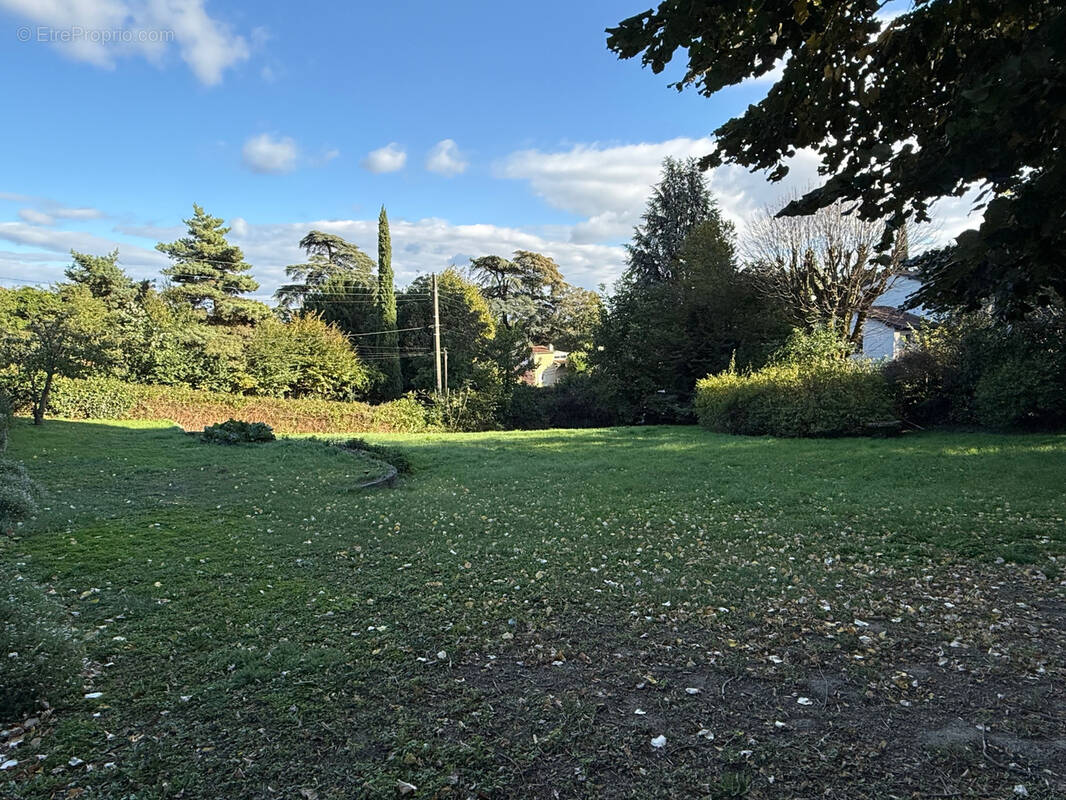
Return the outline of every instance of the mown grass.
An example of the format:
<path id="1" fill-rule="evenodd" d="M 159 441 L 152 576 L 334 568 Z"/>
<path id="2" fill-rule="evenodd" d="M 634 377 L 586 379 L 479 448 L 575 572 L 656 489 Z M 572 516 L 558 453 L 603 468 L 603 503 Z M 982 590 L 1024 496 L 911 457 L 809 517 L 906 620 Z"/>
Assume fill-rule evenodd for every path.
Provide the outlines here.
<path id="1" fill-rule="evenodd" d="M 20 747 L 19 767 L 0 775 L 0 795 L 16 797 L 223 797 L 392 797 L 399 779 L 419 786 L 419 796 L 702 796 L 736 782 L 751 796 L 789 796 L 780 748 L 760 730 L 722 729 L 706 753 L 688 725 L 722 712 L 691 704 L 719 697 L 711 675 L 729 674 L 782 687 L 832 668 L 876 687 L 910 645 L 965 640 L 945 670 L 963 669 L 990 647 L 1005 650 L 1004 676 L 1048 681 L 1060 666 L 1014 639 L 1002 641 L 984 623 L 996 575 L 1049 599 L 1059 593 L 1065 544 L 1066 437 L 933 434 L 886 440 L 789 441 L 718 436 L 691 427 L 367 437 L 406 449 L 415 469 L 396 489 L 352 490 L 373 465 L 352 453 L 297 439 L 229 448 L 205 445 L 162 422 L 82 423 L 51 421 L 39 429 L 17 424 L 10 449 L 49 490 L 48 510 L 0 546 L 3 568 L 51 586 L 74 615 L 91 657 L 84 689 L 104 694 L 57 709 L 52 729 Z M 885 621 L 884 642 L 860 643 L 859 618 Z M 655 710 L 647 724 L 622 693 L 639 686 L 641 704 Z M 662 753 L 647 745 L 656 730 L 672 742 Z M 709 688 L 687 699 L 678 677 Z M 951 594 L 950 613 L 927 597 Z"/>

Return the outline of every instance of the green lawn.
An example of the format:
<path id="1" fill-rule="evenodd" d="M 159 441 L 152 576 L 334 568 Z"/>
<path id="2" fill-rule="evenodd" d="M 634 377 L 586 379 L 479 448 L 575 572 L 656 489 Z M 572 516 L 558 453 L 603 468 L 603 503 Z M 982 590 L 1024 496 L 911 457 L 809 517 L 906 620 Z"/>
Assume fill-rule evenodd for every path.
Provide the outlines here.
<path id="1" fill-rule="evenodd" d="M 203 444 L 164 423 L 49 423 L 40 429 L 17 424 L 10 449 L 49 490 L 45 512 L 0 544 L 0 566 L 55 588 L 88 644 L 85 692 L 102 696 L 65 703 L 15 753 L 20 765 L 0 774 L 0 797 L 350 798 L 395 796 L 400 779 L 418 787 L 415 797 L 817 797 L 1008 797 L 1019 783 L 1034 797 L 1066 797 L 1066 608 L 1062 565 L 1066 552 L 1066 436 L 917 435 L 885 440 L 790 441 L 717 436 L 691 427 L 367 437 L 407 448 L 416 470 L 392 489 L 354 489 L 374 467 L 351 453 L 300 440 L 231 448 Z"/>

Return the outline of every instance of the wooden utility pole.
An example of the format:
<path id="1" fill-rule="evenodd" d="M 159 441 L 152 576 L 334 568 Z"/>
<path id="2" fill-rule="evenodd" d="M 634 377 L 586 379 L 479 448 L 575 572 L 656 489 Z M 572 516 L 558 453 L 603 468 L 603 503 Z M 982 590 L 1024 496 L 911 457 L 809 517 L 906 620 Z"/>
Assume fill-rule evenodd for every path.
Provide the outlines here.
<path id="1" fill-rule="evenodd" d="M 442 349 L 443 357 L 443 383 L 445 396 L 449 395 L 448 374 L 448 352 L 447 348 Z"/>
<path id="2" fill-rule="evenodd" d="M 442 371 L 441 358 L 440 335 L 439 310 L 437 281 L 435 272 L 431 276 L 433 306 L 434 330 L 435 369 L 436 377 L 436 390 L 439 395 L 442 391 Z"/>

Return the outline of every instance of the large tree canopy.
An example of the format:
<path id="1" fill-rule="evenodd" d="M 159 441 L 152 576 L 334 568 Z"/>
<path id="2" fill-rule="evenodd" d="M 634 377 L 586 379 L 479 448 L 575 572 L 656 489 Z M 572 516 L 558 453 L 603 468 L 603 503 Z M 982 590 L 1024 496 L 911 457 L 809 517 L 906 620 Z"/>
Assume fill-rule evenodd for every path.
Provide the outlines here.
<path id="1" fill-rule="evenodd" d="M 356 276 L 369 279 L 375 266 L 374 261 L 357 246 L 338 236 L 316 230 L 312 230 L 300 240 L 299 245 L 308 255 L 308 262 L 287 266 L 284 272 L 293 282 L 282 286 L 274 293 L 281 307 L 286 308 L 300 305 L 309 294 L 322 288 L 326 283 L 335 278 Z"/>
<path id="2" fill-rule="evenodd" d="M 883 249 L 892 247 L 892 230 L 908 219 L 926 221 L 930 204 L 942 196 L 961 196 L 973 185 L 987 188 L 984 220 L 979 229 L 964 232 L 946 258 L 932 261 L 918 300 L 927 304 L 977 306 L 990 300 L 1002 313 L 1019 313 L 1066 295 L 1066 223 L 1066 8 L 1053 0 L 914 0 L 909 11 L 886 21 L 883 0 L 707 0 L 665 0 L 658 7 L 625 20 L 608 31 L 608 47 L 622 58 L 638 56 L 658 74 L 680 48 L 688 51 L 688 68 L 675 88 L 693 87 L 708 96 L 746 79 L 766 75 L 783 61 L 783 72 L 764 99 L 717 129 L 714 150 L 701 162 L 704 169 L 728 162 L 768 171 L 776 181 L 788 174 L 787 160 L 799 147 L 816 149 L 828 180 L 790 204 L 782 214 L 803 214 L 841 200 L 854 204 L 865 220 L 889 219 Z"/>

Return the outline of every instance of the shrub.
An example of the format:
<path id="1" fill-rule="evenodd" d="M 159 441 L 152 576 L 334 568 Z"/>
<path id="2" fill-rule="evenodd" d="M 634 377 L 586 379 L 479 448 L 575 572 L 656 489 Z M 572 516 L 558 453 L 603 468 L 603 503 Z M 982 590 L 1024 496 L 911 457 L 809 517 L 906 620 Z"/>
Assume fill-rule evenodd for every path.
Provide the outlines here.
<path id="1" fill-rule="evenodd" d="M 44 701 L 54 705 L 73 693 L 79 688 L 83 659 L 82 645 L 74 636 L 63 607 L 45 594 L 41 588 L 14 575 L 0 575 L 0 721 L 10 721 L 32 712 Z"/>
<path id="2" fill-rule="evenodd" d="M 884 420 L 891 416 L 892 407 L 885 380 L 874 367 L 850 360 L 818 363 L 811 365 L 777 364 L 746 374 L 729 371 L 707 377 L 697 383 L 694 407 L 700 423 L 713 430 L 726 433 L 791 437 L 832 436 L 863 434 L 866 423 Z"/>
<path id="3" fill-rule="evenodd" d="M 370 443 L 361 438 L 353 438 L 344 442 L 341 446 L 348 449 L 364 453 L 387 463 L 396 468 L 397 472 L 401 474 L 408 474 L 412 472 L 413 468 L 409 458 L 405 452 L 395 447 Z"/>
<path id="4" fill-rule="evenodd" d="M 9 459 L 0 458 L 0 532 L 12 529 L 15 525 L 36 513 L 38 507 L 37 503 L 43 492 L 39 485 L 30 478 L 23 464 Z"/>
<path id="5" fill-rule="evenodd" d="M 178 386 L 128 384 L 113 378 L 93 378 L 83 380 L 57 379 L 50 406 L 56 415 L 73 418 L 170 419 L 187 430 L 201 430 L 205 427 L 232 418 L 252 418 L 263 421 L 280 433 L 374 432 L 419 432 L 432 428 L 425 408 L 411 395 L 378 406 L 359 402 L 342 402 L 311 398 L 289 399 L 210 392 Z"/>
<path id="6" fill-rule="evenodd" d="M 915 337 L 901 356 L 883 369 L 890 385 L 899 417 L 921 426 L 951 424 L 997 429 L 1054 429 L 1066 426 L 1066 315 L 1049 313 L 1008 325 L 995 323 L 986 315 L 959 316 Z"/>
<path id="7" fill-rule="evenodd" d="M 228 445 L 246 443 L 257 443 L 274 441 L 276 437 L 271 427 L 263 422 L 249 422 L 230 419 L 225 422 L 205 427 L 201 435 L 203 441 L 211 443 Z"/>
<path id="8" fill-rule="evenodd" d="M 78 379 L 59 377 L 55 381 L 49 401 L 49 411 L 55 416 L 73 419 L 119 419 L 127 417 L 138 401 L 140 387 L 125 383 L 115 378 L 97 377 Z"/>

